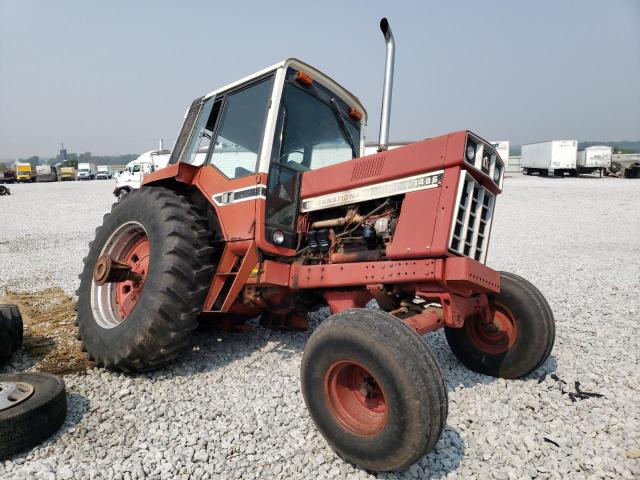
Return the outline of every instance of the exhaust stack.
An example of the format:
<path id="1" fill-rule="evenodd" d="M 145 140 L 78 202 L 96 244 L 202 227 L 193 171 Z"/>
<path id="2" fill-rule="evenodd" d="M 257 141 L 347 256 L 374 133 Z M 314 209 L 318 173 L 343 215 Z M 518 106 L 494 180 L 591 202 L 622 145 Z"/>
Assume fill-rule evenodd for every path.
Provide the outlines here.
<path id="1" fill-rule="evenodd" d="M 387 18 L 382 18 L 380 22 L 380 27 L 385 39 L 386 47 L 386 55 L 384 81 L 381 114 L 378 152 L 386 151 L 388 147 L 389 124 L 392 95 L 395 49 L 395 44 L 392 32 L 390 28 Z"/>

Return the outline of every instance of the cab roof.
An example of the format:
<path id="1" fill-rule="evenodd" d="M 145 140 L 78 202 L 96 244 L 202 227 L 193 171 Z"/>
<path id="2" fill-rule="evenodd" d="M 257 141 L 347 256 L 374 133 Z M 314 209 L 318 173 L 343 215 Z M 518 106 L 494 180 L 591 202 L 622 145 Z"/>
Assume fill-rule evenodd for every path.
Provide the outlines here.
<path id="1" fill-rule="evenodd" d="M 332 91 L 339 95 L 342 100 L 350 106 L 355 108 L 363 113 L 362 123 L 366 125 L 367 115 L 366 110 L 358 98 L 330 77 L 314 67 L 295 58 L 289 58 L 282 61 L 222 87 L 210 92 L 202 98 L 207 99 L 218 94 L 262 76 L 270 72 L 275 71 L 281 68 L 286 69 L 290 66 L 296 70 L 303 70 L 310 75 L 313 79 Z"/>

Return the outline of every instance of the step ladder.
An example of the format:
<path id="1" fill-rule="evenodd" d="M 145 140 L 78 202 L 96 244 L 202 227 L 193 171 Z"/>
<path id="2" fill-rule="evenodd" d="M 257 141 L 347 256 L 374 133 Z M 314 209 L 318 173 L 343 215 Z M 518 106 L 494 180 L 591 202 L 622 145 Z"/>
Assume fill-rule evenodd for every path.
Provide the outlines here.
<path id="1" fill-rule="evenodd" d="M 229 248 L 229 244 L 225 244 L 225 247 L 205 302 L 203 312 L 228 312 L 238 296 L 254 268 L 258 263 L 258 254 L 255 246 L 255 242 L 251 242 L 250 246 L 244 254 L 238 255 Z"/>

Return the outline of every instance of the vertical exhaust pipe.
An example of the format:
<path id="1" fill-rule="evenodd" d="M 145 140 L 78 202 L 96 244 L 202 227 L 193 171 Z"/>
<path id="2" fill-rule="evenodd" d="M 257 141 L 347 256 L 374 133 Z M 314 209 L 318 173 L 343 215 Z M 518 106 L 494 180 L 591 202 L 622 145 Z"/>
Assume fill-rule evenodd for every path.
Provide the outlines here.
<path id="1" fill-rule="evenodd" d="M 395 49 L 395 44 L 392 32 L 390 28 L 387 18 L 382 18 L 380 22 L 380 28 L 384 36 L 386 45 L 386 55 L 384 81 L 380 125 L 380 130 L 378 152 L 385 151 L 388 149 L 388 142 L 390 115 L 392 94 L 394 67 Z"/>

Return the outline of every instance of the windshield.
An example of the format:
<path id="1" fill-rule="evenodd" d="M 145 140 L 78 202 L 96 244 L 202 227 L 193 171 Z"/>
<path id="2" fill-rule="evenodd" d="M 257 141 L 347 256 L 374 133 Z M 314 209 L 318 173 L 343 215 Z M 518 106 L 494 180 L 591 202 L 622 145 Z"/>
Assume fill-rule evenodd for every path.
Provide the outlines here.
<path id="1" fill-rule="evenodd" d="M 88 169 L 79 169 L 79 173 L 87 173 L 88 171 Z"/>
<path id="2" fill-rule="evenodd" d="M 360 124 L 349 117 L 346 112 L 346 105 L 325 89 L 319 87 L 304 89 L 293 83 L 288 83 L 285 88 L 274 142 L 273 161 L 297 171 L 312 170 L 350 160 L 360 153 Z"/>

